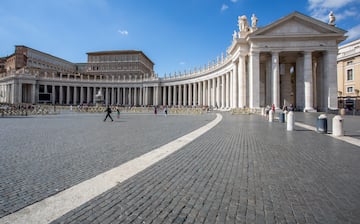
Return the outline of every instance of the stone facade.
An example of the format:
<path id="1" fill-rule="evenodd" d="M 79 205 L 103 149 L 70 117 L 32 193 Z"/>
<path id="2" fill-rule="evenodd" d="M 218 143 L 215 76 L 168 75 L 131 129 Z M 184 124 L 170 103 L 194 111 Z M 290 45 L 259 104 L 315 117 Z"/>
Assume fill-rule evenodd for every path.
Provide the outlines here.
<path id="1" fill-rule="evenodd" d="M 161 78 L 156 76 L 153 70 L 153 63 L 143 52 L 133 51 L 109 51 L 88 53 L 88 62 L 77 64 L 22 46 L 17 46 L 15 54 L 7 58 L 5 65 L 6 72 L 0 74 L 0 102 L 17 103 L 87 104 L 95 103 L 95 94 L 100 90 L 103 94 L 105 104 L 136 105 L 205 106 L 223 108 L 240 108 L 247 107 L 255 109 L 273 104 L 278 108 L 284 105 L 293 104 L 298 109 L 306 111 L 324 111 L 330 108 L 337 108 L 337 80 L 336 67 L 338 44 L 345 39 L 345 31 L 334 26 L 317 20 L 297 12 L 295 12 L 264 27 L 257 27 L 257 18 L 253 14 L 250 27 L 246 16 L 239 16 L 238 24 L 240 30 L 234 31 L 232 44 L 227 50 L 226 55 L 201 68 L 196 68 L 190 73 L 173 75 Z"/>

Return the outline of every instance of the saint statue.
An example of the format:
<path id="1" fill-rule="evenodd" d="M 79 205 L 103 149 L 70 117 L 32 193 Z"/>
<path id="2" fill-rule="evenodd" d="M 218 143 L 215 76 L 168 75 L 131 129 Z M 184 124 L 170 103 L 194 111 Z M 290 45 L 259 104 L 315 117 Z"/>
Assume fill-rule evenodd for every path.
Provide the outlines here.
<path id="1" fill-rule="evenodd" d="M 256 28 L 257 26 L 258 18 L 254 15 L 256 14 L 252 14 L 251 20 L 252 22 L 252 28 Z"/>
<path id="2" fill-rule="evenodd" d="M 336 19 L 334 15 L 333 11 L 330 11 L 329 16 L 329 23 L 327 24 L 331 25 L 335 25 L 335 21 Z"/>
<path id="3" fill-rule="evenodd" d="M 233 35 L 233 40 L 236 40 L 237 38 L 237 33 L 235 29 Z"/>
<path id="4" fill-rule="evenodd" d="M 248 23 L 247 18 L 244 14 L 243 16 L 239 16 L 238 18 L 238 22 L 239 30 L 242 32 L 247 32 L 249 31 L 249 27 Z"/>

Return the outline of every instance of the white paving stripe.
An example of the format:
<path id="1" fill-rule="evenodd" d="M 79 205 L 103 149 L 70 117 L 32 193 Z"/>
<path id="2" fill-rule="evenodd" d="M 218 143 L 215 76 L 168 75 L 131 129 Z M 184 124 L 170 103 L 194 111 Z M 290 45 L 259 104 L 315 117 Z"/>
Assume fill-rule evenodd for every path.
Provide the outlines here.
<path id="1" fill-rule="evenodd" d="M 48 223 L 55 220 L 63 215 L 115 186 L 133 176 L 181 148 L 206 132 L 218 124 L 222 119 L 222 114 L 215 114 L 217 115 L 215 119 L 209 123 L 198 129 L 152 151 L 147 153 L 99 175 L 91 179 L 85 181 L 48 198 L 24 208 L 14 213 L 0 219 L 0 224 L 37 224 Z"/>
<path id="2" fill-rule="evenodd" d="M 331 134 L 325 134 L 329 136 L 337 139 L 360 147 L 360 140 L 358 139 L 347 136 L 342 136 L 336 137 L 338 136 L 334 136 Z M 301 123 L 297 122 L 295 122 L 295 125 L 309 130 L 316 131 L 316 127 L 315 127 Z"/>

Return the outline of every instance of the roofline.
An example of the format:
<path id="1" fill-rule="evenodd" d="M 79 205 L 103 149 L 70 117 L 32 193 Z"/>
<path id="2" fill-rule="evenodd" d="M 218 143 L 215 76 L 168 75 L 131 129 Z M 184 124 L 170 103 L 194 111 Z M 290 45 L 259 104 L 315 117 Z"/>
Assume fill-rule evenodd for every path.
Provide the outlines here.
<path id="1" fill-rule="evenodd" d="M 114 50 L 112 51 L 101 51 L 93 52 L 89 52 L 85 53 L 89 56 L 90 55 L 108 55 L 125 54 L 140 54 L 142 55 L 149 61 L 154 65 L 156 64 L 145 54 L 141 51 L 135 50 Z"/>

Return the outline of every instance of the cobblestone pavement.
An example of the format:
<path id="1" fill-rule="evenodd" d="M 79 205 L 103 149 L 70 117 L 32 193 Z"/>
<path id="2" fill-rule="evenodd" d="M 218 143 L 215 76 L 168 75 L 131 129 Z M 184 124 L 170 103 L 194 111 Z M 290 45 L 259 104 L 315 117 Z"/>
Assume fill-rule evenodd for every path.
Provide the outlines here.
<path id="1" fill-rule="evenodd" d="M 84 181 L 145 153 L 202 126 L 215 118 L 215 114 L 189 116 L 185 115 L 172 115 L 168 116 L 147 114 L 122 114 L 119 121 L 113 114 L 114 122 L 103 122 L 104 114 L 87 114 L 65 113 L 66 114 L 44 116 L 0 118 L 0 218 L 70 187 Z"/>
<path id="2" fill-rule="evenodd" d="M 142 172 L 63 216 L 52 223 L 251 223 L 359 223 L 360 217 L 360 148 L 325 135 L 302 129 L 291 132 L 286 131 L 286 125 L 278 122 L 270 123 L 259 116 L 253 115 L 232 116 L 225 113 L 221 123 L 188 145 Z"/>

